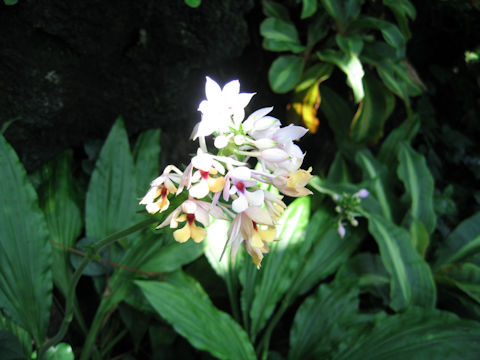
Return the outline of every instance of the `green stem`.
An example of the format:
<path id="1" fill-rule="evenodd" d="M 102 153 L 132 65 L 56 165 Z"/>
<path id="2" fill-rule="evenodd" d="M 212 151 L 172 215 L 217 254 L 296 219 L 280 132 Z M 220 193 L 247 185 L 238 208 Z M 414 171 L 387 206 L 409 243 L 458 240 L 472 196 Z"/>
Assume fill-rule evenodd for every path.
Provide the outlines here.
<path id="1" fill-rule="evenodd" d="M 238 303 L 237 289 L 238 289 L 236 282 L 235 275 L 233 271 L 231 259 L 229 257 L 228 262 L 228 270 L 227 279 L 226 284 L 227 282 L 227 287 L 230 303 L 233 315 L 235 319 L 239 323 L 241 323 L 241 317 L 239 308 Z"/>

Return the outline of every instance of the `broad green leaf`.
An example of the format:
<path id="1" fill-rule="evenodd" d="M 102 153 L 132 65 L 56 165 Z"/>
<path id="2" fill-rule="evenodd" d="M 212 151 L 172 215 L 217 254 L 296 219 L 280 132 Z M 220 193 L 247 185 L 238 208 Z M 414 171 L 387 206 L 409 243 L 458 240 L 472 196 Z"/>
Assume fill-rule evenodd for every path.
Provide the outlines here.
<path id="1" fill-rule="evenodd" d="M 316 12 L 317 8 L 317 0 L 302 0 L 302 6 L 301 19 L 305 19 L 311 16 Z"/>
<path id="2" fill-rule="evenodd" d="M 14 335 L 7 331 L 0 331 L 0 358 L 3 360 L 14 360 L 23 359 L 25 356 L 21 345 L 18 339 Z"/>
<path id="3" fill-rule="evenodd" d="M 18 0 L 4 0 L 5 5 L 16 5 L 18 2 Z"/>
<path id="4" fill-rule="evenodd" d="M 136 191 L 137 197 L 142 196 L 148 191 L 151 181 L 160 175 L 159 162 L 159 158 L 161 149 L 160 142 L 161 133 L 160 129 L 152 129 L 141 133 L 137 139 L 133 151 L 133 157 L 135 165 L 136 175 L 136 181 L 137 187 Z"/>
<path id="5" fill-rule="evenodd" d="M 395 225 L 391 222 L 380 216 L 371 214 L 368 218 L 369 224 L 369 230 L 375 239 L 379 247 L 382 260 L 384 265 L 391 277 L 390 294 L 391 301 L 390 306 L 396 311 L 403 310 L 413 305 L 429 308 L 434 308 L 436 301 L 436 289 L 430 267 L 420 256 L 411 243 L 409 235 L 406 230 Z"/>
<path id="6" fill-rule="evenodd" d="M 356 231 L 347 232 L 346 236 L 342 238 L 337 234 L 337 219 L 324 210 L 318 210 L 312 217 L 308 226 L 305 238 L 306 244 L 311 243 L 311 245 L 306 247 L 308 251 L 293 283 L 288 290 L 287 297 L 288 302 L 291 303 L 299 296 L 305 293 L 315 286 L 319 282 L 335 272 L 349 257 L 353 253 L 360 243 L 360 239 Z"/>
<path id="7" fill-rule="evenodd" d="M 52 269 L 54 282 L 65 295 L 71 282 L 72 270 L 69 258 L 70 252 L 67 248 L 73 248 L 76 240 L 80 235 L 83 228 L 82 212 L 79 206 L 78 186 L 75 181 L 72 175 L 71 163 L 73 154 L 70 151 L 63 154 L 55 160 L 47 164 L 40 170 L 41 184 L 38 190 L 39 194 L 39 203 L 44 213 L 47 224 L 50 234 L 50 239 L 53 243 L 53 264 Z"/>
<path id="8" fill-rule="evenodd" d="M 336 42 L 339 47 L 344 53 L 351 54 L 355 56 L 359 56 L 363 48 L 363 41 L 361 37 L 357 36 L 344 36 L 338 33 L 335 37 Z"/>
<path id="9" fill-rule="evenodd" d="M 336 282 L 332 284 L 326 284 L 320 285 L 316 293 L 305 299 L 305 300 L 296 312 L 290 334 L 290 348 L 288 358 L 290 360 L 317 359 L 330 358 L 332 353 L 344 339 L 345 331 L 345 327 L 351 327 L 355 325 L 355 318 L 359 322 L 358 306 L 359 308 L 358 291 L 355 285 L 348 282 L 340 283 Z"/>
<path id="10" fill-rule="evenodd" d="M 277 58 L 272 64 L 269 70 L 268 76 L 270 85 L 273 91 L 280 93 L 285 93 L 293 89 L 297 84 L 301 77 L 305 63 L 303 59 L 300 57 L 292 55 L 285 55 Z"/>
<path id="11" fill-rule="evenodd" d="M 424 225 L 421 221 L 417 219 L 413 219 L 413 220 L 410 226 L 410 234 L 413 246 L 422 257 L 425 258 L 427 248 L 428 248 L 430 241 L 429 233 L 428 232 Z"/>
<path id="12" fill-rule="evenodd" d="M 320 108 L 328 122 L 330 127 L 334 133 L 336 142 L 339 148 L 343 148 L 348 147 L 351 143 L 348 138 L 348 134 L 350 123 L 354 113 L 349 103 L 343 99 L 339 94 L 322 84 L 320 86 L 320 93 L 322 97 Z"/>
<path id="13" fill-rule="evenodd" d="M 477 359 L 480 352 L 480 343 L 478 339 L 480 335 L 480 325 L 474 321 L 460 319 L 451 313 L 436 310 L 422 309 L 413 309 L 405 313 L 388 316 L 378 319 L 372 331 L 365 332 L 355 337 L 350 337 L 349 341 L 343 343 L 342 351 L 333 357 L 337 360 L 402 360 L 406 359 L 415 360 L 431 359 L 454 360 L 460 359 L 464 360 Z"/>
<path id="14" fill-rule="evenodd" d="M 353 141 L 358 143 L 365 142 L 376 142 L 383 134 L 383 130 L 384 124 L 391 114 L 395 106 L 395 98 L 392 93 L 387 90 L 385 86 L 374 77 L 367 74 L 363 80 L 365 95 L 364 99 L 360 104 L 350 126 L 350 137 Z"/>
<path id="15" fill-rule="evenodd" d="M 372 180 L 371 186 L 369 186 L 370 193 L 376 198 L 381 208 L 384 217 L 389 220 L 393 219 L 392 201 L 390 198 L 390 192 L 386 185 L 386 177 L 385 175 L 387 172 L 383 164 L 379 163 L 368 150 L 366 150 L 357 152 L 355 159 L 356 163 L 362 168 L 363 174 L 363 180 Z"/>
<path id="16" fill-rule="evenodd" d="M 405 142 L 409 143 L 416 135 L 420 127 L 419 115 L 415 115 L 402 122 L 399 126 L 392 130 L 382 144 L 377 158 L 390 168 L 396 168 L 398 163 L 398 154 L 402 145 Z"/>
<path id="17" fill-rule="evenodd" d="M 265 16 L 275 18 L 282 20 L 286 22 L 290 22 L 290 18 L 288 9 L 283 5 L 279 3 L 272 1 L 264 1 L 262 2 L 263 8 L 263 12 Z"/>
<path id="18" fill-rule="evenodd" d="M 443 247 L 438 250 L 436 265 L 445 264 L 467 259 L 477 253 L 480 242 L 479 238 L 480 234 L 480 212 L 477 213 L 461 222 L 447 238 Z"/>
<path id="19" fill-rule="evenodd" d="M 408 22 L 408 17 L 413 20 L 416 16 L 416 11 L 414 7 L 409 0 L 383 0 L 383 4 L 389 7 L 392 11 L 402 32 L 406 39 L 408 39 L 411 37 L 411 33 L 409 29 Z"/>
<path id="20" fill-rule="evenodd" d="M 256 359 L 255 353 L 246 333 L 229 315 L 217 309 L 206 296 L 194 296 L 191 289 L 177 286 L 166 282 L 142 281 L 135 281 L 155 310 L 172 325 L 177 332 L 183 336 L 196 348 L 208 351 L 214 356 L 220 359 Z"/>
<path id="21" fill-rule="evenodd" d="M 464 263 L 459 265 L 444 265 L 436 272 L 436 278 L 440 283 L 445 282 L 448 284 L 452 284 L 462 291 L 478 303 L 480 303 L 480 267 L 470 263 Z"/>
<path id="22" fill-rule="evenodd" d="M 75 357 L 72 349 L 70 345 L 66 343 L 60 343 L 55 346 L 50 347 L 45 354 L 45 360 L 74 360 Z"/>
<path id="23" fill-rule="evenodd" d="M 310 198 L 304 197 L 297 199 L 289 205 L 282 216 L 277 232 L 279 241 L 274 242 L 270 247 L 270 251 L 263 260 L 263 265 L 256 283 L 254 296 L 250 313 L 250 317 L 252 322 L 251 333 L 254 337 L 261 330 L 272 313 L 277 303 L 293 283 L 294 276 L 302 262 L 308 250 L 308 246 L 304 246 L 303 240 L 308 223 L 310 208 Z"/>
<path id="24" fill-rule="evenodd" d="M 362 64 L 357 56 L 351 53 L 344 53 L 334 50 L 328 49 L 324 51 L 317 53 L 318 57 L 322 60 L 336 65 L 346 74 L 347 78 L 347 83 L 352 89 L 354 94 L 355 102 L 360 102 L 364 97 L 364 90 L 362 81 L 364 74 L 364 72 Z"/>
<path id="25" fill-rule="evenodd" d="M 315 14 L 310 21 L 308 25 L 307 32 L 307 47 L 312 48 L 318 42 L 326 37 L 329 31 L 331 25 L 330 23 L 330 19 L 327 13 L 320 11 Z"/>
<path id="26" fill-rule="evenodd" d="M 297 54 L 306 48 L 300 42 L 296 28 L 292 23 L 276 18 L 268 18 L 263 21 L 260 27 L 260 32 L 264 39 L 263 45 L 267 50 L 276 51 L 291 51 Z"/>
<path id="27" fill-rule="evenodd" d="M 201 4 L 201 0 L 184 0 L 187 5 L 192 8 L 196 8 L 200 6 Z"/>
<path id="28" fill-rule="evenodd" d="M 330 16 L 332 16 L 337 24 L 341 30 L 352 20 L 359 15 L 361 6 L 364 0 L 347 0 L 343 1 L 329 0 L 321 0 L 323 6 Z"/>
<path id="29" fill-rule="evenodd" d="M 0 186 L 0 306 L 5 314 L 31 334 L 36 344 L 40 346 L 45 339 L 50 315 L 50 309 L 52 298 L 52 276 L 51 271 L 52 253 L 46 221 L 39 207 L 36 193 L 28 179 L 26 173 L 15 152 L 0 134 L 0 167 L 2 171 L 2 179 Z"/>
<path id="30" fill-rule="evenodd" d="M 295 88 L 295 92 L 301 92 L 307 90 L 313 86 L 328 79 L 332 73 L 333 67 L 331 64 L 325 63 L 317 63 L 306 70 L 302 75 L 301 79 L 299 83 Z"/>
<path id="31" fill-rule="evenodd" d="M 411 204 L 409 214 L 411 218 L 420 220 L 424 225 L 430 235 L 435 228 L 436 220 L 433 204 L 434 182 L 425 160 L 424 156 L 416 152 L 406 143 L 400 146 L 398 157 L 399 165 L 397 172 L 405 187 L 406 191 L 410 198 Z"/>
<path id="32" fill-rule="evenodd" d="M 0 331 L 6 333 L 13 334 L 13 338 L 17 339 L 20 344 L 21 349 L 25 359 L 30 357 L 33 351 L 33 345 L 32 338 L 27 331 L 22 328 L 8 318 L 1 314 L 0 315 Z M 12 344 L 16 341 L 13 340 L 8 342 Z M 22 356 L 18 358 L 23 358 Z"/>
<path id="33" fill-rule="evenodd" d="M 386 307 L 389 302 L 389 290 L 390 278 L 382 262 L 381 258 L 378 254 L 366 253 L 359 253 L 349 259 L 347 263 L 342 266 L 337 273 L 334 281 L 340 283 L 356 282 L 361 292 L 367 291 L 382 299 Z"/>
<path id="34" fill-rule="evenodd" d="M 405 57 L 405 47 L 406 39 L 398 28 L 398 27 L 391 23 L 387 21 L 372 17 L 367 16 L 363 16 L 358 20 L 356 21 L 354 26 L 360 28 L 371 28 L 379 30 L 387 44 L 389 44 L 392 48 L 396 50 L 396 58 L 401 59 Z"/>
<path id="35" fill-rule="evenodd" d="M 118 118 L 113 126 L 102 148 L 90 181 L 86 197 L 86 236 L 99 239 L 131 225 L 134 218 L 137 203 L 135 177 L 135 169 L 132 156 L 130 152 L 128 139 L 122 119 Z"/>
<path id="36" fill-rule="evenodd" d="M 330 184 L 336 184 L 353 183 L 352 179 L 349 168 L 348 169 L 347 163 L 344 157 L 341 152 L 337 152 L 333 162 L 330 166 L 326 180 Z"/>

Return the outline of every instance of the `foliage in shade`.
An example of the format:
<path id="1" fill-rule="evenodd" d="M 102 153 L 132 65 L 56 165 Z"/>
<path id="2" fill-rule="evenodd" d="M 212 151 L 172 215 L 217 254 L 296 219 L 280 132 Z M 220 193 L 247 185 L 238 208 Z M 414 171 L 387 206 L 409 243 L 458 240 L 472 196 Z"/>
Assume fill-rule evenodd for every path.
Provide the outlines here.
<path id="1" fill-rule="evenodd" d="M 6 314 L 31 334 L 38 345 L 42 344 L 45 338 L 50 314 L 52 284 L 51 263 L 51 246 L 48 241 L 49 235 L 45 219 L 38 205 L 37 196 L 33 187 L 27 178 L 26 173 L 16 154 L 4 138 L 0 134 L 0 167 L 2 171 L 2 180 L 0 184 L 0 245 L 0 306 Z"/>
<path id="2" fill-rule="evenodd" d="M 43 210 L 52 241 L 56 242 L 53 246 L 53 264 L 52 269 L 54 282 L 65 295 L 70 283 L 72 274 L 69 256 L 70 254 L 66 247 L 73 248 L 76 240 L 79 236 L 83 228 L 82 213 L 79 204 L 78 186 L 73 178 L 71 165 L 72 159 L 72 152 L 66 152 L 55 160 L 45 165 L 40 171 L 40 178 L 41 183 L 38 189 L 40 206 Z"/>
<path id="3" fill-rule="evenodd" d="M 136 177 L 136 194 L 139 198 L 148 188 L 150 181 L 158 176 L 160 171 L 159 160 L 161 149 L 160 143 L 161 133 L 160 129 L 152 129 L 141 133 L 138 137 L 132 152 L 135 165 Z"/>
<path id="4" fill-rule="evenodd" d="M 420 256 L 411 243 L 409 235 L 406 230 L 395 225 L 381 216 L 371 214 L 368 216 L 369 226 L 369 230 L 375 239 L 379 247 L 382 260 L 384 265 L 391 277 L 390 296 L 390 306 L 396 311 L 400 311 L 412 306 L 421 306 L 427 308 L 433 308 L 436 303 L 436 289 L 430 267 Z"/>
<path id="5" fill-rule="evenodd" d="M 22 347 L 17 337 L 11 333 L 7 331 L 0 331 L 0 358 L 3 360 L 17 360 L 22 358 L 26 355 L 23 352 Z"/>
<path id="6" fill-rule="evenodd" d="M 192 279 L 183 285 L 165 282 L 141 281 L 136 282 L 154 309 L 172 325 L 178 333 L 187 338 L 192 345 L 199 349 L 208 351 L 218 359 L 256 359 L 255 353 L 246 333 L 230 316 L 214 307 L 207 295 L 201 289 L 198 283 Z"/>
<path id="7" fill-rule="evenodd" d="M 102 148 L 90 181 L 86 197 L 86 207 L 85 211 L 86 231 L 87 236 L 99 239 L 111 234 L 132 224 L 138 200 L 136 198 L 135 169 L 132 156 L 129 147 L 128 139 L 122 119 L 118 118 L 113 126 Z"/>

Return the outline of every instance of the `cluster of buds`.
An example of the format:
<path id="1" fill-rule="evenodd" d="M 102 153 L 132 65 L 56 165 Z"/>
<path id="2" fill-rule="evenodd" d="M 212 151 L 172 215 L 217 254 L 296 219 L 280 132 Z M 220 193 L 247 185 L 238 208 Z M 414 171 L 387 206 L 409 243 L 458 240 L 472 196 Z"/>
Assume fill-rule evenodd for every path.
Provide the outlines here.
<path id="1" fill-rule="evenodd" d="M 259 109 L 245 119 L 245 108 L 255 93 L 240 93 L 240 85 L 238 80 L 231 81 L 222 88 L 214 81 L 207 76 L 206 83 L 206 99 L 201 102 L 198 109 L 202 113 L 201 121 L 195 126 L 191 139 L 200 141 L 197 153 L 183 171 L 172 165 L 167 166 L 161 176 L 152 181 L 150 189 L 141 201 L 149 213 L 153 214 L 167 210 L 170 203 L 168 198 L 188 191 L 188 198 L 177 208 L 172 211 L 159 228 L 167 226 L 176 229 L 172 234 L 177 242 L 185 242 L 191 239 L 196 242 L 201 242 L 207 235 L 206 229 L 212 217 L 231 221 L 225 248 L 231 245 L 231 257 L 235 256 L 241 243 L 251 256 L 254 264 L 259 268 L 264 255 L 270 250 L 268 244 L 276 239 L 276 225 L 286 206 L 278 192 L 293 197 L 299 197 L 311 194 L 305 187 L 311 178 L 311 168 L 307 170 L 300 169 L 305 155 L 294 141 L 302 137 L 308 130 L 302 127 L 291 125 L 282 128 L 279 120 L 269 115 L 273 107 Z M 206 137 L 212 136 L 216 155 L 208 151 Z M 248 164 L 257 161 L 257 166 L 253 168 Z M 264 188 L 277 189 L 279 191 L 268 191 Z M 260 186 L 266 184 L 271 186 Z"/>
<path id="2" fill-rule="evenodd" d="M 362 189 L 355 193 L 351 194 L 344 193 L 341 195 L 334 193 L 331 198 L 336 202 L 335 210 L 339 215 L 337 231 L 340 237 L 344 237 L 346 234 L 345 224 L 348 223 L 355 227 L 358 225 L 358 220 L 355 218 L 361 216 L 358 210 L 358 208 L 361 202 L 361 199 L 365 198 L 369 196 L 369 192 L 365 189 Z"/>

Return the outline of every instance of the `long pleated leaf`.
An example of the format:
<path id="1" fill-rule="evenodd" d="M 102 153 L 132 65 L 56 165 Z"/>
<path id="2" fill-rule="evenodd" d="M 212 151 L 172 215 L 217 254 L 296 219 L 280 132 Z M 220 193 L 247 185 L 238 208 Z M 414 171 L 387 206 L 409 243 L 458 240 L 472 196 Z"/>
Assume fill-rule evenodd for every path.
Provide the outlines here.
<path id="1" fill-rule="evenodd" d="M 439 359 L 444 360 L 477 360 L 480 353 L 480 326 L 478 322 L 460 319 L 451 313 L 425 309 L 413 309 L 405 313 L 389 316 L 378 320 L 373 330 L 350 338 L 351 341 L 343 343 L 343 351 L 334 357 L 337 360 L 402 360 L 406 359 L 413 360 L 435 360 Z"/>
<path id="2" fill-rule="evenodd" d="M 26 173 L 16 154 L 4 138 L 0 134 L 0 167 L 2 171 L 2 179 L 0 186 L 0 306 L 7 315 L 31 334 L 37 344 L 41 344 L 45 339 L 50 313 L 52 284 L 51 263 L 51 246 L 49 242 L 49 236 L 45 219 L 38 205 L 37 196 L 33 187 L 27 178 Z"/>
<path id="3" fill-rule="evenodd" d="M 113 126 L 102 149 L 91 178 L 86 197 L 86 236 L 99 239 L 129 226 L 133 221 L 138 200 L 136 196 L 135 169 L 123 121 L 119 118 Z"/>
<path id="4" fill-rule="evenodd" d="M 229 315 L 217 309 L 211 302 L 206 295 L 201 296 L 196 294 L 200 285 L 192 282 L 192 288 L 164 282 L 138 281 L 136 283 L 155 310 L 172 325 L 177 332 L 183 336 L 196 348 L 208 351 L 214 356 L 220 359 L 256 359 L 254 350 L 245 331 Z"/>
<path id="5" fill-rule="evenodd" d="M 306 228 L 308 224 L 310 208 L 310 198 L 305 197 L 297 199 L 288 206 L 281 218 L 278 233 L 279 241 L 273 243 L 268 254 L 263 261 L 263 265 L 255 286 L 255 294 L 250 312 L 251 322 L 251 332 L 254 337 L 262 328 L 273 312 L 277 303 L 292 284 L 292 282 L 299 267 L 308 248 L 303 246 L 303 241 Z"/>
<path id="6" fill-rule="evenodd" d="M 331 285 L 324 284 L 320 286 L 315 294 L 308 297 L 299 308 L 295 316 L 290 335 L 290 348 L 288 360 L 313 359 L 322 359 L 327 358 L 338 346 L 344 339 L 345 332 L 345 328 L 352 325 L 354 319 L 358 319 L 358 289 L 352 284 L 344 283 L 341 285 L 335 283 Z"/>
<path id="7" fill-rule="evenodd" d="M 410 240 L 409 233 L 404 229 L 399 227 L 382 217 L 377 215 L 370 215 L 368 219 L 369 223 L 369 230 L 375 239 L 379 247 L 382 261 L 391 277 L 390 292 L 390 306 L 397 311 L 405 309 L 412 305 L 416 305 L 428 308 L 434 307 L 436 300 L 436 289 L 430 267 L 421 257 L 414 247 Z"/>
<path id="8" fill-rule="evenodd" d="M 151 129 L 140 134 L 135 143 L 133 154 L 136 172 L 137 196 L 143 196 L 148 190 L 150 182 L 159 175 L 159 158 L 161 150 L 160 141 L 161 132 L 160 129 Z"/>
<path id="9" fill-rule="evenodd" d="M 434 183 L 433 178 L 426 164 L 424 156 L 414 151 L 407 143 L 403 143 L 400 147 L 398 156 L 399 164 L 397 174 L 402 181 L 411 200 L 410 215 L 413 219 L 419 219 L 424 225 L 430 235 L 435 228 L 436 220 L 436 215 L 434 211 L 433 204 Z"/>
<path id="10" fill-rule="evenodd" d="M 79 204 L 78 186 L 75 184 L 71 169 L 72 153 L 68 152 L 63 154 L 55 160 L 45 165 L 40 172 L 42 184 L 39 188 L 39 203 L 44 213 L 47 224 L 53 242 L 53 264 L 52 268 L 54 281 L 64 294 L 66 294 L 72 274 L 72 270 L 69 258 L 69 253 L 68 247 L 74 247 L 75 241 L 79 236 L 83 228 L 82 213 Z"/>

